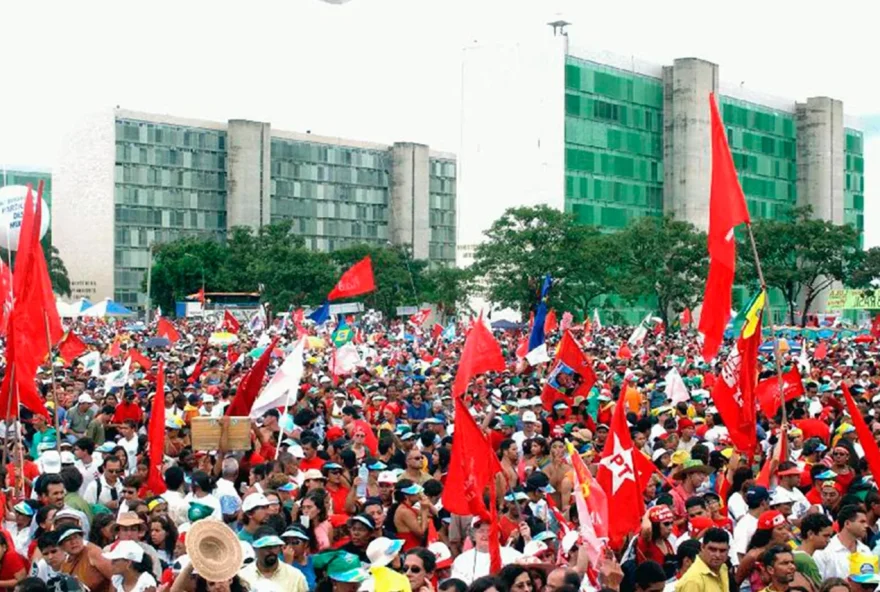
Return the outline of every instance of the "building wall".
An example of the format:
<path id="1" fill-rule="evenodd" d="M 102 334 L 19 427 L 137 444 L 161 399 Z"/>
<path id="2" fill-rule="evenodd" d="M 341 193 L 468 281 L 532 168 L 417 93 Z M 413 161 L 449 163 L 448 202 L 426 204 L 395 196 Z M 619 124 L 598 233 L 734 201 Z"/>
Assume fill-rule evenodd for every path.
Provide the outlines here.
<path id="1" fill-rule="evenodd" d="M 841 225 L 844 220 L 844 140 L 843 107 L 841 102 L 827 97 L 809 97 L 807 103 L 797 103 L 797 165 L 798 169 L 797 200 L 799 205 L 808 205 L 812 207 L 814 216 Z"/>
<path id="2" fill-rule="evenodd" d="M 227 169 L 227 219 L 228 229 L 237 226 L 261 227 L 270 222 L 270 207 L 271 177 L 270 166 L 271 126 L 267 123 L 245 120 L 229 120 L 227 127 L 227 145 L 226 155 Z"/>
<path id="3" fill-rule="evenodd" d="M 127 306 L 142 306 L 146 301 L 142 286 L 150 260 L 149 248 L 153 244 L 169 242 L 186 235 L 199 235 L 221 240 L 225 238 L 227 223 L 226 131 L 219 129 L 209 129 L 152 121 L 125 116 L 117 118 L 115 125 L 115 243 L 114 256 L 115 266 L 114 299 Z"/>
<path id="4" fill-rule="evenodd" d="M 304 238 L 308 247 L 317 250 L 328 251 L 363 242 L 384 246 L 389 239 L 389 209 L 390 157 L 386 147 L 334 145 L 316 141 L 282 137 L 276 135 L 271 142 L 271 221 L 293 219 L 293 232 Z"/>
<path id="5" fill-rule="evenodd" d="M 663 131 L 663 97 L 661 80 L 568 56 L 565 67 L 565 210 L 572 213 L 579 222 L 615 229 L 621 228 L 637 217 L 648 215 L 661 215 L 663 210 L 662 186 L 664 173 L 662 145 Z"/>
<path id="6" fill-rule="evenodd" d="M 845 179 L 844 202 L 844 222 L 852 225 L 860 232 L 860 246 L 864 247 L 864 136 L 862 132 L 853 129 L 845 128 Z"/>
<path id="7" fill-rule="evenodd" d="M 429 242 L 429 259 L 449 265 L 454 265 L 456 261 L 456 235 L 457 231 L 456 220 L 456 163 L 454 158 L 431 157 L 430 160 L 429 211 L 430 237 Z"/>
<path id="8" fill-rule="evenodd" d="M 407 246 L 415 259 L 428 259 L 430 237 L 429 198 L 430 176 L 429 151 L 426 145 L 407 143 L 395 143 L 391 149 L 390 215 L 389 233 L 392 244 Z"/>
<path id="9" fill-rule="evenodd" d="M 115 214 L 114 204 L 115 138 L 114 115 L 110 110 L 83 119 L 75 131 L 63 139 L 57 168 L 53 172 L 53 201 L 51 225 L 53 242 L 66 266 L 70 280 L 73 298 L 87 298 L 93 301 L 114 296 L 114 236 Z"/>

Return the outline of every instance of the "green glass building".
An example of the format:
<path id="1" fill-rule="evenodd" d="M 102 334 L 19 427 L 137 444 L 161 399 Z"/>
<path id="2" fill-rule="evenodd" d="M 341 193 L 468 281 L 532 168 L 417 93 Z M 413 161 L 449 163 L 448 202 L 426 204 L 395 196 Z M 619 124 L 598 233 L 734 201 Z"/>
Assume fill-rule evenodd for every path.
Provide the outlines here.
<path id="1" fill-rule="evenodd" d="M 94 299 L 110 297 L 131 308 L 144 306 L 143 280 L 150 261 L 150 246 L 189 236 L 200 236 L 222 241 L 230 228 L 241 225 L 256 228 L 279 220 L 292 219 L 294 231 L 312 249 L 330 251 L 359 243 L 404 245 L 415 257 L 446 265 L 455 262 L 456 160 L 453 154 L 434 152 L 423 144 L 401 143 L 387 145 L 273 130 L 268 123 L 239 119 L 223 123 L 117 110 L 111 116 L 86 123 L 75 135 L 76 148 L 63 155 L 55 180 L 63 201 L 54 225 L 58 246 L 74 282 L 88 282 L 73 296 Z"/>

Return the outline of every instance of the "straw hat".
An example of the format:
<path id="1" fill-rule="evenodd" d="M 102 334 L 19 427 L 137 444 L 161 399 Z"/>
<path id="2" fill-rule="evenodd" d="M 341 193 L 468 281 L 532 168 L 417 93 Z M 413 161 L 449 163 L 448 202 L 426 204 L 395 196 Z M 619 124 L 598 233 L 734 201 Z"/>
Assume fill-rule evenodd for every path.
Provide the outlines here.
<path id="1" fill-rule="evenodd" d="M 222 522 L 214 520 L 201 520 L 193 524 L 186 536 L 186 547 L 187 553 L 197 572 L 208 581 L 215 582 L 227 581 L 236 575 L 241 568 L 243 559 L 241 546 L 235 533 Z"/>

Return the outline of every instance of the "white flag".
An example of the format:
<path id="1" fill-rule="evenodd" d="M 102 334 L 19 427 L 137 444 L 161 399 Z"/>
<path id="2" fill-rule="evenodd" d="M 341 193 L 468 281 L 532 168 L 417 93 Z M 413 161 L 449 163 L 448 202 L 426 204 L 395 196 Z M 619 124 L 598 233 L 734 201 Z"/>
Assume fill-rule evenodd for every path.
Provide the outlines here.
<path id="1" fill-rule="evenodd" d="M 538 364 L 550 361 L 550 358 L 547 351 L 546 343 L 542 343 L 541 345 L 528 352 L 525 357 L 528 362 L 531 366 L 537 366 Z"/>
<path id="2" fill-rule="evenodd" d="M 673 367 L 665 377 L 666 386 L 665 387 L 665 393 L 672 403 L 674 405 L 680 402 L 687 402 L 690 398 L 690 394 L 677 368 Z"/>
<path id="3" fill-rule="evenodd" d="M 332 366 L 332 372 L 336 375 L 342 375 L 351 374 L 358 366 L 362 362 L 356 347 L 352 342 L 349 342 L 334 351 L 334 358 Z"/>
<path id="4" fill-rule="evenodd" d="M 303 354 L 305 339 L 300 339 L 294 349 L 287 357 L 255 401 L 250 413 L 250 417 L 255 418 L 262 417 L 269 409 L 285 406 L 296 401 L 296 392 L 300 384 L 303 372 Z"/>
<path id="5" fill-rule="evenodd" d="M 652 316 L 649 312 L 648 314 L 633 332 L 628 341 L 629 345 L 634 346 L 641 345 L 648 332 L 648 327 L 651 322 Z"/>
<path id="6" fill-rule="evenodd" d="M 122 367 L 118 370 L 104 375 L 104 385 L 105 389 L 118 388 L 122 388 L 127 385 L 130 373 L 131 357 L 127 357 Z"/>
<path id="7" fill-rule="evenodd" d="M 594 308 L 593 319 L 593 324 L 595 328 L 595 329 L 600 330 L 602 329 L 602 325 L 597 308 Z"/>
<path id="8" fill-rule="evenodd" d="M 86 371 L 90 372 L 92 377 L 98 377 L 100 373 L 101 354 L 96 351 L 92 351 L 78 358 L 79 362 L 83 364 Z"/>
<path id="9" fill-rule="evenodd" d="M 805 375 L 811 375 L 811 365 L 807 351 L 807 347 L 806 340 L 804 340 L 801 348 L 801 352 L 797 360 L 799 365 Z"/>

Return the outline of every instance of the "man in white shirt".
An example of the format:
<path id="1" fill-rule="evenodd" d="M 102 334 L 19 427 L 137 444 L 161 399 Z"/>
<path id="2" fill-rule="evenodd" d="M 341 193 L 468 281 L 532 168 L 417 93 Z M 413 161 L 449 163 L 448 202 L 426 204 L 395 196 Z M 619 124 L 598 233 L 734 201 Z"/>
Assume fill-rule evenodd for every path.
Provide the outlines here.
<path id="1" fill-rule="evenodd" d="M 484 521 L 475 516 L 472 521 L 472 534 L 474 542 L 474 547 L 460 554 L 453 562 L 451 577 L 460 579 L 469 585 L 475 580 L 490 573 L 489 537 L 490 525 L 488 521 Z M 509 547 L 504 546 L 500 548 L 502 566 L 512 563 L 521 557 L 521 553 Z"/>
<path id="2" fill-rule="evenodd" d="M 107 457 L 102 466 L 100 478 L 92 482 L 86 489 L 83 497 L 88 504 L 101 504 L 114 511 L 114 514 L 118 510 L 119 504 L 122 498 L 122 483 L 120 477 L 123 471 L 122 463 L 118 458 L 112 457 Z"/>
<path id="3" fill-rule="evenodd" d="M 522 447 L 524 442 L 537 436 L 540 435 L 538 431 L 542 425 L 533 411 L 525 411 L 522 415 L 522 419 L 523 429 L 513 434 L 511 437 L 516 443 L 520 452 L 525 452 Z"/>
<path id="4" fill-rule="evenodd" d="M 849 560 L 852 553 L 870 553 L 870 549 L 862 541 L 867 534 L 868 524 L 866 514 L 854 505 L 849 505 L 842 508 L 838 513 L 837 520 L 839 531 L 829 542 L 826 548 L 815 552 L 813 558 L 823 579 L 849 577 Z"/>
<path id="5" fill-rule="evenodd" d="M 127 471 L 128 474 L 134 474 L 136 471 L 138 449 L 139 445 L 137 433 L 137 426 L 135 422 L 131 420 L 127 420 L 118 426 L 121 437 L 118 441 L 118 445 L 123 447 L 127 455 L 128 460 Z"/>
<path id="6" fill-rule="evenodd" d="M 745 496 L 748 512 L 735 524 L 734 531 L 731 559 L 735 564 L 746 554 L 750 540 L 758 528 L 758 519 L 761 514 L 768 509 L 770 496 L 768 490 L 762 486 L 752 486 L 747 491 Z"/>
<path id="7" fill-rule="evenodd" d="M 217 418 L 222 417 L 222 408 L 216 406 L 216 400 L 214 396 L 209 394 L 203 394 L 201 397 L 202 405 L 199 409 L 199 415 L 202 417 L 208 417 Z"/>
<path id="8" fill-rule="evenodd" d="M 236 491 L 234 481 L 239 472 L 239 465 L 235 458 L 230 457 L 222 460 L 221 477 L 216 483 L 213 492 L 214 496 L 221 500 L 225 496 L 230 496 L 235 498 L 240 504 L 242 500 L 238 492 Z"/>
<path id="9" fill-rule="evenodd" d="M 806 498 L 798 487 L 801 478 L 802 472 L 798 467 L 797 463 L 792 461 L 784 461 L 779 464 L 777 475 L 777 492 L 782 489 L 786 493 L 792 505 L 792 512 L 789 519 L 797 521 L 804 516 L 811 506 L 810 502 Z"/>
<path id="10" fill-rule="evenodd" d="M 100 459 L 93 457 L 95 446 L 94 442 L 88 438 L 81 438 L 73 445 L 73 452 L 76 459 L 74 465 L 83 477 L 83 483 L 79 492 L 82 496 L 91 483 L 92 483 L 100 477 Z"/>

